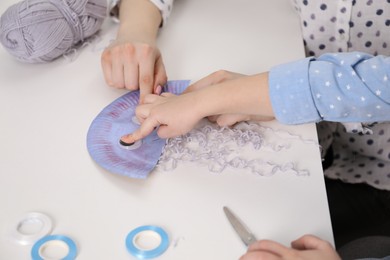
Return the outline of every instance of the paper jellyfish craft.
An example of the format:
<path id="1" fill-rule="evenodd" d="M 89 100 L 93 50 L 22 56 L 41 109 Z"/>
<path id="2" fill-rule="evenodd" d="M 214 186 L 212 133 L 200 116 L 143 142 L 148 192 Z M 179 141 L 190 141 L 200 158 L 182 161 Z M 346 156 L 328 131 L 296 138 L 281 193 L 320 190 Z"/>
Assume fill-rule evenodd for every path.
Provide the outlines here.
<path id="1" fill-rule="evenodd" d="M 102 110 L 92 122 L 87 135 L 87 148 L 90 155 L 97 164 L 108 171 L 117 174 L 133 178 L 145 179 L 154 168 L 159 160 L 165 144 L 165 140 L 158 137 L 156 130 L 145 138 L 130 145 L 121 144 L 120 139 L 123 135 L 134 132 L 139 126 L 135 117 L 135 109 L 138 104 L 139 96 L 139 91 L 132 91 L 118 98 Z M 189 83 L 188 79 L 179 81 L 169 81 L 163 89 L 164 92 L 170 92 L 174 94 L 179 94 L 185 90 Z"/>

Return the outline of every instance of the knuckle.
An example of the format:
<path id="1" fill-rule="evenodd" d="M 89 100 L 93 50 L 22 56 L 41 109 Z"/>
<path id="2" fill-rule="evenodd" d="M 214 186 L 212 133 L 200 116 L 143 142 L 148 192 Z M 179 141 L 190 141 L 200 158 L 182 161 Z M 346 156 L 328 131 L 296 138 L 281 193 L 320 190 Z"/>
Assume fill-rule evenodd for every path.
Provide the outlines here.
<path id="1" fill-rule="evenodd" d="M 125 87 L 124 83 L 122 79 L 114 76 L 112 80 L 112 84 L 111 85 L 116 88 L 123 88 Z"/>
<path id="2" fill-rule="evenodd" d="M 144 110 L 144 106 L 140 105 L 141 106 L 137 106 L 135 110 L 135 115 L 136 113 L 137 118 L 145 119 L 146 118 Z"/>
<path id="3" fill-rule="evenodd" d="M 123 83 L 122 83 L 118 81 L 114 81 L 112 84 L 113 87 L 120 89 L 120 88 L 124 88 L 124 87 Z"/>
<path id="4" fill-rule="evenodd" d="M 154 50 L 155 49 L 151 46 L 147 44 L 142 44 L 141 47 L 141 54 L 143 57 L 147 57 L 153 54 Z"/>
<path id="5" fill-rule="evenodd" d="M 136 50 L 135 46 L 133 44 L 129 43 L 125 44 L 122 47 L 123 51 L 128 55 L 133 56 L 135 54 Z"/>
<path id="6" fill-rule="evenodd" d="M 222 81 L 228 78 L 229 73 L 225 70 L 219 70 L 215 72 L 214 71 L 213 75 L 218 81 Z"/>
<path id="7" fill-rule="evenodd" d="M 133 84 L 126 84 L 124 87 L 129 90 L 133 91 L 134 90 L 138 90 L 138 86 Z"/>
<path id="8" fill-rule="evenodd" d="M 155 121 L 159 121 L 157 120 L 159 116 L 159 111 L 157 109 L 153 108 L 152 107 L 149 111 L 149 113 L 148 117 L 149 117 Z"/>
<path id="9" fill-rule="evenodd" d="M 120 55 L 121 51 L 121 48 L 119 47 L 113 47 L 109 52 L 110 56 L 116 56 Z"/>
<path id="10" fill-rule="evenodd" d="M 141 83 L 149 85 L 152 83 L 152 77 L 149 75 L 143 75 L 141 78 Z"/>
<path id="11" fill-rule="evenodd" d="M 106 63 L 110 62 L 111 58 L 111 53 L 108 51 L 104 51 L 101 56 L 101 61 L 102 63 Z"/>
<path id="12" fill-rule="evenodd" d="M 227 123 L 225 119 L 226 118 L 224 118 L 220 116 L 216 119 L 216 123 L 221 127 L 226 126 L 226 122 Z"/>

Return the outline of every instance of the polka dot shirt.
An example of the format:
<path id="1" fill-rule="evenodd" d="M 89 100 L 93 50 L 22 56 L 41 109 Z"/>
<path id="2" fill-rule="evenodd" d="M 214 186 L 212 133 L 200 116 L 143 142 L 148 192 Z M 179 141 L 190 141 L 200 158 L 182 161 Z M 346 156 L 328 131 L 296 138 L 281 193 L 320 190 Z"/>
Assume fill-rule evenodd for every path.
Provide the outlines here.
<path id="1" fill-rule="evenodd" d="M 376 55 L 380 54 L 389 56 L 390 52 L 390 48 L 386 39 L 390 29 L 390 0 L 339 0 L 335 1 L 323 0 L 293 0 L 293 4 L 301 17 L 302 32 L 308 56 L 318 56 L 324 53 L 355 51 L 360 51 Z"/>
<path id="2" fill-rule="evenodd" d="M 308 58 L 273 68 L 270 72 L 270 88 L 272 105 L 279 121 L 290 124 L 297 124 L 309 122 L 319 122 L 317 126 L 320 143 L 323 148 L 323 155 L 331 145 L 334 152 L 334 163 L 324 172 L 327 177 L 351 183 L 366 183 L 380 189 L 390 190 L 390 122 L 390 39 L 390 0 L 291 0 L 301 19 L 302 32 L 306 53 Z"/>

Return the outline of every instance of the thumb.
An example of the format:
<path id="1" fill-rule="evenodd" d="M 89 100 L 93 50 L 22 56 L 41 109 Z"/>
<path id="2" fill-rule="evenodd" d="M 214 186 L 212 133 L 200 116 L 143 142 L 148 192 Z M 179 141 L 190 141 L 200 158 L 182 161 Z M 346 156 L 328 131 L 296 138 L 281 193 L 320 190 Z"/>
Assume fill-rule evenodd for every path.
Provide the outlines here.
<path id="1" fill-rule="evenodd" d="M 159 126 L 159 122 L 149 117 L 143 121 L 138 129 L 132 133 L 125 135 L 121 137 L 120 141 L 125 143 L 126 144 L 132 144 L 139 140 L 144 138 L 154 131 L 154 129 L 158 126 Z"/>
<path id="2" fill-rule="evenodd" d="M 315 236 L 311 235 L 305 235 L 300 238 L 292 242 L 291 245 L 294 249 L 302 250 L 313 249 L 322 249 L 332 247 L 330 243 Z"/>

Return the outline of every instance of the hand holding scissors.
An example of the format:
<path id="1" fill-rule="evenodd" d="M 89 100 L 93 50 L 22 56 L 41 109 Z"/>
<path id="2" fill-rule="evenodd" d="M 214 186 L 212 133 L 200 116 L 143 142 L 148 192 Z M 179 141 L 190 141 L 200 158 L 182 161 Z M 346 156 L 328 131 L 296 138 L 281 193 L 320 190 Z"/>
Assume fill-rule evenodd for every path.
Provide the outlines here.
<path id="1" fill-rule="evenodd" d="M 244 243 L 248 248 L 247 252 L 239 260 L 310 260 L 314 259 L 319 260 L 341 260 L 341 259 L 330 243 L 312 235 L 305 235 L 291 243 L 291 248 L 285 246 L 274 241 L 266 240 L 261 240 L 257 241 L 253 234 L 227 207 L 223 207 L 224 211 L 231 224 Z"/>

